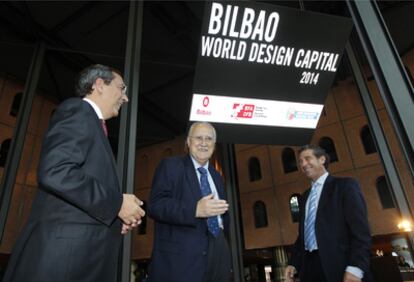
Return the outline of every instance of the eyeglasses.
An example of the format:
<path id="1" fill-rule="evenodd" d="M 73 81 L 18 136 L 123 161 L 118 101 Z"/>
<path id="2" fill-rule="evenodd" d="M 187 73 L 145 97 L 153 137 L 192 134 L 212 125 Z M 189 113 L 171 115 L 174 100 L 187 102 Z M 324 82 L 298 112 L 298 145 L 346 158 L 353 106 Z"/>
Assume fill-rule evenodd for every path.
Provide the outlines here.
<path id="1" fill-rule="evenodd" d="M 124 94 L 125 95 L 127 91 L 127 85 L 123 84 L 122 85 L 118 85 L 117 88 L 119 88 L 121 90 L 122 94 Z"/>
<path id="2" fill-rule="evenodd" d="M 215 142 L 214 138 L 210 136 L 189 136 L 192 138 L 197 142 L 195 143 L 201 143 L 206 142 L 204 143 L 210 144 L 214 142 Z"/>

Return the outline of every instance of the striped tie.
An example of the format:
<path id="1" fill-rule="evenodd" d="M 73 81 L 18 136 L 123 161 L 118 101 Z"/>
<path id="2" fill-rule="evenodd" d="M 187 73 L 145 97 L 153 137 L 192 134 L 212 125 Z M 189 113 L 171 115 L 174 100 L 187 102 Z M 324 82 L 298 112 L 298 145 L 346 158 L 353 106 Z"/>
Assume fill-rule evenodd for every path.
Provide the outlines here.
<path id="1" fill-rule="evenodd" d="M 200 180 L 201 192 L 203 197 L 211 194 L 212 193 L 208 180 L 207 174 L 207 170 L 202 167 L 200 167 L 197 169 L 200 173 Z M 207 226 L 209 231 L 216 237 L 219 235 L 219 230 L 220 232 L 218 220 L 217 216 L 207 217 Z"/>
<path id="2" fill-rule="evenodd" d="M 315 223 L 317 208 L 317 187 L 318 183 L 314 183 L 308 198 L 308 210 L 305 222 L 305 249 L 309 251 L 315 250 L 317 248 L 315 232 Z"/>

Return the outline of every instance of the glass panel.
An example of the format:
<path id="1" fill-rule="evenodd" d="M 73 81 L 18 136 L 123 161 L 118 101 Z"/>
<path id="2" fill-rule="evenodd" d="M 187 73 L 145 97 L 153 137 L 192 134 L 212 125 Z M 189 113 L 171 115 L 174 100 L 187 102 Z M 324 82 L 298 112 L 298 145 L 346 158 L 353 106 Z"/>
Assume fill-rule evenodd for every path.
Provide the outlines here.
<path id="1" fill-rule="evenodd" d="M 38 119 L 32 114 L 26 135 L 26 140 L 20 160 L 13 156 L 9 153 L 11 146 L 19 111 L 21 107 L 21 98 L 24 91 L 25 85 L 33 54 L 34 46 L 27 38 L 22 38 L 18 36 L 12 26 L 2 20 L 0 23 L 0 181 L 3 181 L 6 162 L 7 158 L 19 164 L 14 186 L 10 187 L 11 191 L 11 196 L 9 204 L 8 215 L 2 239 L 0 243 L 0 269 L 4 269 L 15 241 L 26 218 L 29 206 L 25 205 L 27 197 L 31 191 L 27 184 L 28 170 L 33 162 L 32 157 L 33 140 L 31 131 L 34 130 L 35 124 L 34 119 Z M 1 18 L 6 9 L 2 7 L 0 13 Z M 7 207 L 6 202 L 0 203 L 0 207 Z M 1 190 L 0 193 L 6 193 L 6 190 Z M 3 201 L 8 200 L 3 197 Z"/>
<path id="2" fill-rule="evenodd" d="M 11 138 L 19 111 L 23 106 L 16 97 L 16 93 L 23 93 L 34 47 L 38 39 L 45 43 L 46 51 L 41 70 L 38 85 L 31 110 L 30 118 L 9 213 L 4 237 L 0 246 L 0 256 L 10 253 L 19 232 L 26 223 L 30 213 L 32 203 L 38 190 L 37 168 L 39 161 L 42 141 L 56 108 L 62 101 L 75 96 L 75 81 L 80 70 L 92 64 L 103 64 L 123 71 L 124 67 L 129 9 L 129 1 L 111 2 L 35 2 L 27 2 L 1 3 L 0 15 L 0 97 L 0 143 L 5 151 L 4 140 Z M 109 139 L 115 157 L 118 147 L 119 117 L 108 121 Z M 8 261 L 2 257 L 0 268 L 4 269 L 3 262 Z M 0 176 L 4 169 L 0 166 Z M 4 157 L 3 150 L 0 158 Z"/>

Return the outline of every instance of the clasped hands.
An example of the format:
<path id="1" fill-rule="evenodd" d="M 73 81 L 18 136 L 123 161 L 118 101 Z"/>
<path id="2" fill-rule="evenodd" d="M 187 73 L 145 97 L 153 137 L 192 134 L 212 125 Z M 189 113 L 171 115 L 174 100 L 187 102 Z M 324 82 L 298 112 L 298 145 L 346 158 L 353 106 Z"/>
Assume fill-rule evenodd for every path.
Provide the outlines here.
<path id="1" fill-rule="evenodd" d="M 145 215 L 145 211 L 141 207 L 144 203 L 133 194 L 123 194 L 123 200 L 118 216 L 123 222 L 122 227 L 121 234 L 127 234 L 131 230 L 141 224 L 142 219 Z"/>
<path id="2" fill-rule="evenodd" d="M 214 199 L 214 195 L 210 194 L 200 199 L 197 204 L 196 213 L 196 217 L 200 218 L 204 218 L 214 216 L 221 215 L 225 213 L 228 209 L 229 205 L 228 204 L 225 200 L 218 199 Z"/>

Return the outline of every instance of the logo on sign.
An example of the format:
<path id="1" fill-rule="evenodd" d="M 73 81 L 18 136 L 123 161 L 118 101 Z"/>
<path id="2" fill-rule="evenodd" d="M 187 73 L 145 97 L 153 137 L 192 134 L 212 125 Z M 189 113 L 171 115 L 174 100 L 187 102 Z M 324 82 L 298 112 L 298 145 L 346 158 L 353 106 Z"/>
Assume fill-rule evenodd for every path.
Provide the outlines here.
<path id="1" fill-rule="evenodd" d="M 297 119 L 301 119 L 312 120 L 318 119 L 319 113 L 317 112 L 298 111 L 297 111 L 293 109 L 289 109 L 287 112 L 286 118 L 289 120 Z"/>
<path id="2" fill-rule="evenodd" d="M 206 107 L 209 105 L 209 97 L 207 96 L 205 96 L 202 101 L 203 106 Z"/>
<path id="3" fill-rule="evenodd" d="M 236 119 L 241 118 L 252 118 L 255 107 L 255 105 L 253 104 L 244 104 L 234 103 L 233 106 L 233 112 L 232 117 Z"/>
<path id="4" fill-rule="evenodd" d="M 211 116 L 212 113 L 211 110 L 208 109 L 209 103 L 210 101 L 208 96 L 204 96 L 204 97 L 201 101 L 201 103 L 203 107 L 196 110 L 196 114 L 198 115 L 205 116 Z"/>

